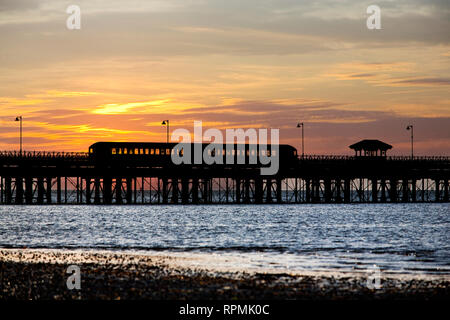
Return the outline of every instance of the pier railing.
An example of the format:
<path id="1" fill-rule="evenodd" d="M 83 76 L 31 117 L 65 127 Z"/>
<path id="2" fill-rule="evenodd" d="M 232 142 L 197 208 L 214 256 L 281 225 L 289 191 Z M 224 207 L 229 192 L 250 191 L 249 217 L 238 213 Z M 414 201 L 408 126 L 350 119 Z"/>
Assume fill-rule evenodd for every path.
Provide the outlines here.
<path id="1" fill-rule="evenodd" d="M 65 159 L 84 159 L 89 157 L 89 153 L 85 152 L 65 152 L 43 151 L 0 151 L 0 158 L 17 158 L 40 159 L 56 159 L 60 158 Z"/>
<path id="2" fill-rule="evenodd" d="M 450 156 L 413 156 L 415 157 L 407 156 L 398 156 L 376 157 L 353 156 L 347 155 L 307 155 L 303 156 L 298 156 L 299 160 L 353 160 L 376 159 L 392 161 L 450 161 Z"/>

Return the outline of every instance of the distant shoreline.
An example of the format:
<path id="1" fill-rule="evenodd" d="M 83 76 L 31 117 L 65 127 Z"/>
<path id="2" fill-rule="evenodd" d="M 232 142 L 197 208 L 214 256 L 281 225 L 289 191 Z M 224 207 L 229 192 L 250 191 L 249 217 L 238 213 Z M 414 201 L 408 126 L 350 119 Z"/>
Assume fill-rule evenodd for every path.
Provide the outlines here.
<path id="1" fill-rule="evenodd" d="M 257 270 L 231 270 L 206 268 L 190 258 L 163 255 L 121 253 L 110 251 L 93 251 L 46 249 L 0 249 L 1 288 L 0 299 L 42 299 L 49 300 L 84 299 L 208 299 L 318 299 L 324 300 L 385 299 L 401 300 L 406 299 L 450 299 L 450 277 L 446 275 L 419 275 L 400 276 L 382 275 L 380 289 L 369 289 L 367 285 L 367 276 L 363 274 L 310 272 L 295 273 L 283 272 L 261 272 Z M 81 279 L 81 290 L 69 290 L 66 285 L 67 278 L 71 275 L 66 272 L 69 265 L 76 265 L 80 267 Z"/>

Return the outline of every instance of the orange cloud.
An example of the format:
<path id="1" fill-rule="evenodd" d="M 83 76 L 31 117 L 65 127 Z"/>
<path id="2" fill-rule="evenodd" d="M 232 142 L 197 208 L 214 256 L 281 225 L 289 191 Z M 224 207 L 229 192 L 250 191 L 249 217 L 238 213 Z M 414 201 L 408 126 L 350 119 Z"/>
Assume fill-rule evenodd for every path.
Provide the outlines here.
<path id="1" fill-rule="evenodd" d="M 32 94 L 26 96 L 35 97 L 55 98 L 66 97 L 79 97 L 97 95 L 100 93 L 96 92 L 76 91 L 68 91 L 50 90 L 46 90 L 44 93 Z"/>
<path id="2" fill-rule="evenodd" d="M 134 114 L 146 114 L 144 113 L 161 114 L 176 113 L 193 106 L 193 104 L 185 102 L 177 101 L 170 99 L 161 99 L 159 100 L 155 100 L 139 102 L 119 103 L 113 103 L 105 104 L 97 106 L 90 112 L 94 114 L 109 115 L 113 115 L 124 114 L 132 112 Z"/>

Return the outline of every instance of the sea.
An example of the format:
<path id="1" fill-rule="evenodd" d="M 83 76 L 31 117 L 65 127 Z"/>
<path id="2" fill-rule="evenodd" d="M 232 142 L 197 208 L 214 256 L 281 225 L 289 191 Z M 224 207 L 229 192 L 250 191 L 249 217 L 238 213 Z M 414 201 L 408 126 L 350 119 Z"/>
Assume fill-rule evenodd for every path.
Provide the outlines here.
<path id="1" fill-rule="evenodd" d="M 98 206 L 92 205 L 0 206 L 0 248 L 27 248 L 81 250 L 91 251 L 100 250 L 168 255 L 199 256 L 209 256 L 209 263 L 229 263 L 237 270 L 249 268 L 278 270 L 282 272 L 325 271 L 363 271 L 375 266 L 386 273 L 401 274 L 450 275 L 450 203 L 407 203 L 403 204 L 308 204 L 286 205 L 148 205 Z"/>

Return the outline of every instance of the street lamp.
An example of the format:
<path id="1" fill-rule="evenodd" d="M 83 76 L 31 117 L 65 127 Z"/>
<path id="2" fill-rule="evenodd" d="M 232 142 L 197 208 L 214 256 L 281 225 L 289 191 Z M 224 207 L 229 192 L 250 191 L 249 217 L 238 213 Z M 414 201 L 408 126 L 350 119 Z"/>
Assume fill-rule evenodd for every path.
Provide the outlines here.
<path id="1" fill-rule="evenodd" d="M 414 139 L 413 130 L 413 125 L 408 125 L 406 129 L 406 130 L 410 130 L 411 132 L 411 159 L 415 158 L 414 157 L 414 152 L 413 137 Z"/>
<path id="2" fill-rule="evenodd" d="M 15 120 L 15 121 L 19 121 L 20 123 L 20 155 L 22 155 L 22 118 L 23 120 L 22 116 L 17 116 Z"/>
<path id="3" fill-rule="evenodd" d="M 301 126 L 302 130 L 302 159 L 304 156 L 304 123 L 302 122 L 303 123 L 298 123 L 297 126 L 297 128 L 300 128 Z"/>
<path id="4" fill-rule="evenodd" d="M 169 120 L 164 120 L 162 123 L 162 125 L 166 125 L 167 127 L 167 143 L 169 143 Z"/>

